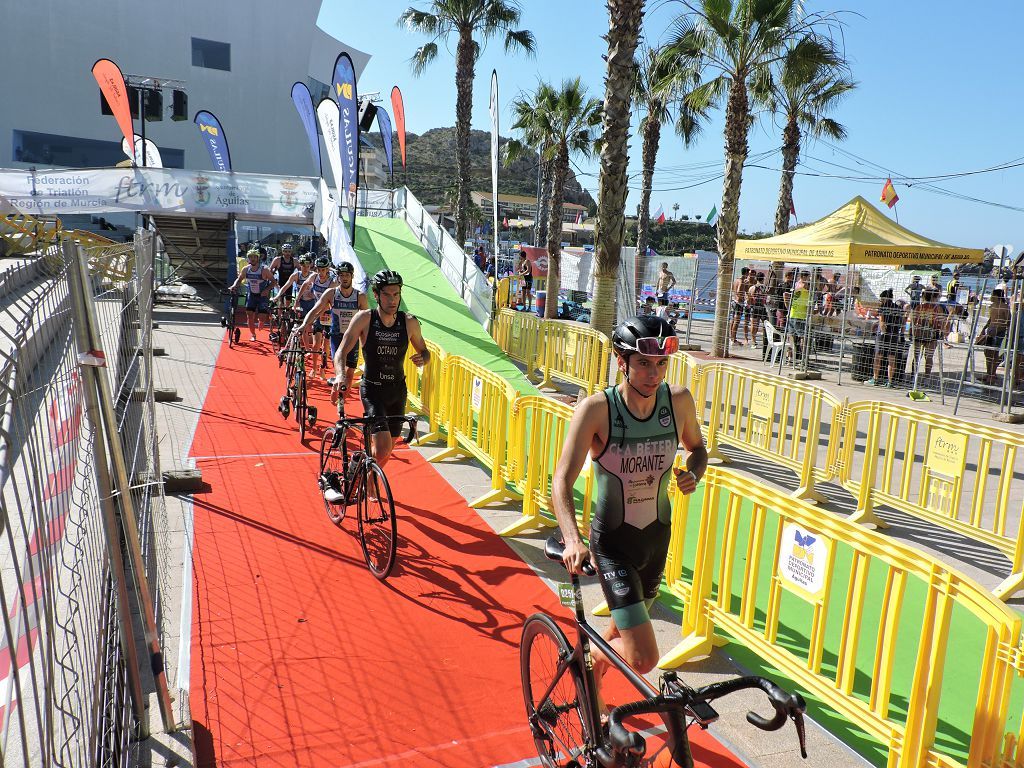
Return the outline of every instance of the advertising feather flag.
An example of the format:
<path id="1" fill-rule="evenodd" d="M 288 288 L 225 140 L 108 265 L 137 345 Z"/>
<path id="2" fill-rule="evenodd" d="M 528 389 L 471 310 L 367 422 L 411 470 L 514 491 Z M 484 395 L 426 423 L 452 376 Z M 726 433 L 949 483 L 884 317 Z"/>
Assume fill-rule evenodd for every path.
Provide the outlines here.
<path id="1" fill-rule="evenodd" d="M 301 82 L 294 82 L 291 91 L 291 96 L 304 128 L 309 142 L 311 153 L 318 175 L 322 176 L 322 164 L 320 147 L 317 129 L 317 118 L 311 95 L 307 86 Z"/>
<path id="2" fill-rule="evenodd" d="M 131 115 L 131 106 L 128 100 L 127 87 L 122 72 L 114 62 L 108 59 L 100 59 L 92 66 L 92 72 L 112 112 L 125 140 L 129 146 L 134 147 L 134 130 Z"/>
<path id="3" fill-rule="evenodd" d="M 393 130 L 391 120 L 389 115 L 383 107 L 377 107 L 376 115 L 378 126 L 381 136 L 390 175 L 393 177 Z"/>
<path id="4" fill-rule="evenodd" d="M 206 145 L 210 155 L 214 170 L 224 172 L 231 172 L 231 166 L 230 155 L 225 133 L 218 119 L 209 111 L 201 110 L 194 116 L 194 122 L 199 129 L 201 137 Z"/>
<path id="5" fill-rule="evenodd" d="M 335 97 L 338 102 L 340 118 L 340 150 L 343 172 L 340 205 L 350 211 L 351 240 L 355 240 L 355 212 L 357 196 L 359 151 L 358 102 L 356 80 L 353 63 L 349 55 L 343 51 L 336 59 L 332 81 Z"/>
<path id="6" fill-rule="evenodd" d="M 403 169 L 407 168 L 406 153 L 406 142 L 405 123 L 404 104 L 402 94 L 398 86 L 394 86 L 391 93 L 391 98 L 394 118 Z"/>

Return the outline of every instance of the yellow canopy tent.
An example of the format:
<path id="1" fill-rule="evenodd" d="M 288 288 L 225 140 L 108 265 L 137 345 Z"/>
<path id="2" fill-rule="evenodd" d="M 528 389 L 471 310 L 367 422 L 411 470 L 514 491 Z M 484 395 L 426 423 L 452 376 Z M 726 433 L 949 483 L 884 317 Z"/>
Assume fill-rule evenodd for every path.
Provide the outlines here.
<path id="1" fill-rule="evenodd" d="M 737 240 L 735 254 L 736 259 L 827 265 L 901 265 L 982 262 L 984 250 L 952 246 L 919 235 L 891 220 L 862 197 L 857 196 L 836 211 L 813 223 L 785 234 L 759 240 Z"/>

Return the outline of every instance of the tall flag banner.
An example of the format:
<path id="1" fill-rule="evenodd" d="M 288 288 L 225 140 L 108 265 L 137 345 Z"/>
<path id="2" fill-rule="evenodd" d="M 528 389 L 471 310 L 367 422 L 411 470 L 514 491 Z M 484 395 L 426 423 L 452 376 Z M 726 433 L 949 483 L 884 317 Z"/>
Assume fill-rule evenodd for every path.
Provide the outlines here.
<path id="1" fill-rule="evenodd" d="M 340 115 L 340 131 L 342 171 L 341 207 L 350 211 L 351 239 L 354 241 L 355 213 L 358 183 L 359 134 L 358 121 L 358 100 L 354 67 L 350 56 L 343 51 L 336 59 L 333 77 L 333 85 L 335 96 L 338 102 Z"/>
<path id="2" fill-rule="evenodd" d="M 130 146 L 134 146 L 134 131 L 126 84 L 122 72 L 114 62 L 108 59 L 100 59 L 93 64 L 92 71 L 103 95 L 111 109 L 124 138 Z"/>
<path id="3" fill-rule="evenodd" d="M 713 205 L 712 210 L 706 215 L 705 222 L 709 225 L 714 225 L 716 221 L 718 214 L 717 210 L 717 206 Z"/>
<path id="4" fill-rule="evenodd" d="M 319 180 L 319 193 L 314 208 L 314 223 L 325 239 L 335 265 L 343 261 L 349 261 L 354 267 L 353 282 L 362 292 L 366 290 L 366 273 L 349 241 L 347 229 L 340 217 L 339 207 L 335 195 L 321 176 Z"/>
<path id="5" fill-rule="evenodd" d="M 494 227 L 494 253 L 496 259 L 499 253 L 498 228 L 498 167 L 499 133 L 498 83 L 496 70 L 492 70 L 489 111 L 491 119 L 491 161 L 492 191 L 492 203 Z"/>
<path id="6" fill-rule="evenodd" d="M 406 144 L 405 123 L 404 104 L 402 95 L 398 86 L 394 86 L 391 93 L 391 98 L 401 157 L 403 169 L 407 168 L 406 161 Z"/>
<path id="7" fill-rule="evenodd" d="M 663 205 L 659 205 L 658 209 L 655 213 L 653 217 L 654 222 L 660 224 L 665 223 L 666 219 L 665 214 L 663 209 Z"/>
<path id="8" fill-rule="evenodd" d="M 880 199 L 891 209 L 895 206 L 899 199 L 895 189 L 891 181 L 891 178 L 887 178 L 883 187 Z"/>
<path id="9" fill-rule="evenodd" d="M 376 112 L 378 127 L 380 131 L 382 141 L 388 165 L 389 173 L 393 178 L 393 131 L 390 117 L 383 107 L 378 107 Z"/>
<path id="10" fill-rule="evenodd" d="M 295 82 L 291 90 L 291 97 L 301 120 L 307 136 L 313 161 L 319 175 L 323 176 L 321 155 L 317 127 L 317 118 L 308 87 L 303 82 Z"/>
<path id="11" fill-rule="evenodd" d="M 194 116 L 194 123 L 199 127 L 200 135 L 206 145 L 210 155 L 214 170 L 225 172 L 231 172 L 231 164 L 228 144 L 222 127 L 217 118 L 209 111 L 201 110 Z"/>
<path id="12" fill-rule="evenodd" d="M 577 226 L 581 225 L 583 220 L 583 212 L 582 210 L 577 213 L 577 215 L 575 223 Z"/>
<path id="13" fill-rule="evenodd" d="M 340 154 L 339 135 L 339 127 L 340 115 L 337 103 L 329 98 L 324 98 L 317 104 L 316 113 L 323 137 L 334 182 L 335 196 L 337 200 L 341 199 L 338 193 L 342 188 L 343 168 Z"/>
<path id="14" fill-rule="evenodd" d="M 121 146 L 123 151 L 132 161 L 137 167 L 163 168 L 162 159 L 158 149 L 153 141 L 147 139 L 143 140 L 139 133 L 134 135 L 135 142 L 134 151 L 130 148 L 126 139 L 122 139 Z M 143 156 L 143 141 L 145 142 L 145 156 Z"/>
<path id="15" fill-rule="evenodd" d="M 796 217 L 795 204 L 791 197 L 790 214 L 792 217 Z"/>

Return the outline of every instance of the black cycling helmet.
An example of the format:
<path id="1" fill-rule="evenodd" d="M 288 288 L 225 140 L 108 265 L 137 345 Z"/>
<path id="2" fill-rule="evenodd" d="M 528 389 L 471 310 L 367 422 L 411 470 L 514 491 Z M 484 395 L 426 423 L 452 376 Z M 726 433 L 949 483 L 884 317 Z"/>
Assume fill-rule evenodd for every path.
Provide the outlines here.
<path id="1" fill-rule="evenodd" d="M 337 267 L 337 271 L 340 273 L 354 274 L 354 267 L 351 262 L 343 261 Z"/>
<path id="2" fill-rule="evenodd" d="M 313 261 L 313 257 L 308 252 L 301 255 L 298 260 L 300 264 L 311 264 Z"/>
<path id="3" fill-rule="evenodd" d="M 403 286 L 403 280 L 400 274 L 390 269 L 385 269 L 376 273 L 371 280 L 371 285 L 374 291 L 378 291 L 385 286 Z"/>
<path id="4" fill-rule="evenodd" d="M 321 255 L 316 258 L 314 264 L 315 268 L 319 269 L 331 267 L 332 263 L 330 257 L 325 255 Z"/>
<path id="5" fill-rule="evenodd" d="M 615 352 L 625 357 L 635 352 L 651 356 L 667 356 L 678 351 L 678 338 L 672 326 L 663 318 L 655 315 L 634 316 L 617 327 L 612 333 L 612 341 Z"/>

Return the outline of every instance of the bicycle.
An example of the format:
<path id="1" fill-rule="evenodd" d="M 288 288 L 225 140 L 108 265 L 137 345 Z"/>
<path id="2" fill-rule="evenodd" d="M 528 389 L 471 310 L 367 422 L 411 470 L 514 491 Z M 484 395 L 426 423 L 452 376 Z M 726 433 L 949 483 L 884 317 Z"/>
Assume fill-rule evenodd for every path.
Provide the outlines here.
<path id="1" fill-rule="evenodd" d="M 350 504 L 356 504 L 359 539 L 365 562 L 373 575 L 382 581 L 388 577 L 394 565 L 397 549 L 397 524 L 392 493 L 384 470 L 371 455 L 371 436 L 368 426 L 380 423 L 380 417 L 345 417 L 342 396 L 338 401 L 339 418 L 335 425 L 325 431 L 321 441 L 318 483 L 328 518 L 339 527 L 345 517 L 346 507 Z M 408 424 L 407 442 L 411 442 L 416 433 L 417 416 L 412 415 L 386 417 L 388 422 L 403 421 Z M 348 431 L 356 428 L 362 433 L 362 450 L 350 450 L 346 438 Z"/>
<path id="2" fill-rule="evenodd" d="M 693 768 L 687 732 L 693 724 L 705 729 L 719 717 L 710 702 L 740 690 L 760 688 L 767 696 L 776 713 L 770 719 L 748 711 L 746 721 L 763 730 L 778 730 L 791 718 L 795 724 L 802 757 L 807 758 L 803 717 L 807 705 L 799 694 L 790 694 L 765 677 L 739 677 L 694 689 L 681 682 L 675 672 L 664 672 L 658 690 L 629 666 L 585 619 L 579 576 L 572 573 L 571 584 L 575 604 L 576 644 L 571 647 L 565 634 L 550 616 L 542 613 L 532 614 L 524 624 L 520 649 L 521 677 L 528 721 L 542 764 L 547 768 L 631 768 L 652 764 L 661 749 L 645 761 L 646 741 L 642 735 L 623 726 L 623 719 L 645 714 L 659 714 L 665 723 L 668 737 L 664 749 L 669 749 L 674 764 L 686 768 Z M 606 729 L 602 728 L 590 647 L 595 645 L 645 698 L 612 708 Z M 554 535 L 546 541 L 544 555 L 561 563 L 564 546 Z M 586 575 L 597 575 L 589 561 L 583 568 Z"/>
<path id="3" fill-rule="evenodd" d="M 299 428 L 300 442 L 304 440 L 307 427 L 311 428 L 316 424 L 318 413 L 317 407 L 308 404 L 307 379 L 305 356 L 311 351 L 301 346 L 301 337 L 293 330 L 285 347 L 278 354 L 280 359 L 287 358 L 286 379 L 286 391 L 279 401 L 278 410 L 286 420 L 294 408 L 295 418 Z"/>
<path id="4" fill-rule="evenodd" d="M 231 290 L 222 290 L 219 292 L 221 297 L 226 299 L 225 306 L 225 311 L 220 320 L 222 327 L 227 329 L 229 348 L 240 342 L 241 329 L 237 327 L 236 321 L 238 292 Z"/>
<path id="5" fill-rule="evenodd" d="M 271 326 L 269 336 L 275 355 L 280 352 L 290 335 L 295 322 L 295 316 L 293 308 L 287 304 L 287 297 L 279 297 L 271 317 Z"/>

